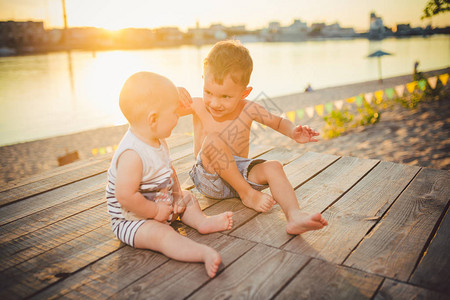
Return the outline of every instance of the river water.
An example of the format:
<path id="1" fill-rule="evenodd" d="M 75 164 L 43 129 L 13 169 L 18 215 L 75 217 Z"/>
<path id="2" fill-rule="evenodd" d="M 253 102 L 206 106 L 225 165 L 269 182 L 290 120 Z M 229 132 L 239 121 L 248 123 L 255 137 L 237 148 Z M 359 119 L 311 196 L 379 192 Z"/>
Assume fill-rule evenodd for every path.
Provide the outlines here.
<path id="1" fill-rule="evenodd" d="M 202 62 L 212 45 L 206 45 L 201 47 L 189 46 L 161 49 L 92 52 L 76 51 L 12 57 L 0 57 L 0 146 L 82 131 L 85 130 L 126 123 L 118 107 L 118 97 L 122 84 L 133 73 L 145 70 L 159 73 L 168 77 L 178 86 L 183 86 L 194 96 L 202 96 Z M 379 49 L 393 54 L 382 58 L 382 76 L 388 77 L 411 74 L 415 60 L 420 61 L 419 70 L 426 71 L 443 68 L 450 66 L 450 35 L 441 35 L 426 38 L 418 37 L 399 39 L 392 38 L 379 41 L 369 41 L 365 39 L 312 41 L 296 43 L 249 43 L 244 45 L 250 50 L 254 63 L 254 69 L 250 84 L 255 89 L 247 99 L 253 99 L 262 91 L 271 98 L 281 95 L 302 92 L 308 83 L 315 89 L 378 79 L 377 59 L 368 59 L 367 55 Z"/>

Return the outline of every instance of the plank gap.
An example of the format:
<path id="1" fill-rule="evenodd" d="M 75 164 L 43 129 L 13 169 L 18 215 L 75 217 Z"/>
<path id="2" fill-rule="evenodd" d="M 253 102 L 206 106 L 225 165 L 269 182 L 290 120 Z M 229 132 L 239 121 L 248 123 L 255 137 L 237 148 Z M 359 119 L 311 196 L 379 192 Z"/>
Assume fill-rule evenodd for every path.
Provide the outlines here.
<path id="1" fill-rule="evenodd" d="M 448 201 L 445 208 L 439 218 L 435 225 L 426 242 L 412 271 L 409 277 L 408 276 L 408 284 L 412 284 L 409 281 L 410 281 L 420 263 L 424 257 L 426 252 L 437 233 L 442 222 L 447 213 L 450 206 L 450 201 Z"/>
<path id="2" fill-rule="evenodd" d="M 344 259 L 340 264 L 340 265 L 344 265 L 347 260 L 356 250 L 366 238 L 368 236 L 370 236 L 371 232 L 376 228 L 378 224 L 380 224 L 384 216 L 388 214 L 394 204 L 404 193 L 418 175 L 421 172 L 422 168 L 420 168 L 411 179 L 405 186 L 403 189 L 382 214 L 373 224 L 368 230 L 364 236 L 347 255 Z M 381 206 L 380 210 L 374 215 L 378 215 L 380 211 L 381 211 L 385 208 Z M 366 270 L 362 270 L 360 271 L 369 272 Z"/>
<path id="3" fill-rule="evenodd" d="M 290 278 L 289 278 L 273 296 L 273 297 L 269 298 L 272 300 L 276 298 L 282 291 L 285 287 L 289 285 L 298 274 L 308 266 L 313 259 L 312 257 L 309 257 L 309 260 Z"/>

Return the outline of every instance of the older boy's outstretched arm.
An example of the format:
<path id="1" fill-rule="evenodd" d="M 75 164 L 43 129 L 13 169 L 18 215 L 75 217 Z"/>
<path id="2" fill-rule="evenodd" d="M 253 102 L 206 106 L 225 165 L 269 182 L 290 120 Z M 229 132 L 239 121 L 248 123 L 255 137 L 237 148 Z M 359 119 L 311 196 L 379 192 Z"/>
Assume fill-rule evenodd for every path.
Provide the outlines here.
<path id="1" fill-rule="evenodd" d="M 192 98 L 188 91 L 185 88 L 181 87 L 177 87 L 177 88 L 179 95 L 180 100 L 177 112 L 180 117 L 186 115 L 193 114 L 194 110 L 191 106 L 193 102 Z"/>
<path id="2" fill-rule="evenodd" d="M 119 157 L 117 168 L 116 191 L 116 198 L 122 206 L 124 208 L 134 213 L 138 216 L 145 219 L 154 219 L 161 222 L 165 222 L 172 212 L 173 208 L 165 202 L 160 202 L 156 203 L 152 201 L 148 201 L 139 191 L 140 184 L 142 173 L 142 162 L 138 154 L 131 150 L 127 150 Z"/>
<path id="3" fill-rule="evenodd" d="M 261 105 L 256 103 L 252 103 L 250 107 L 251 113 L 253 120 L 265 125 L 296 141 L 298 143 L 317 142 L 318 140 L 314 137 L 319 135 L 319 133 L 308 126 L 295 125 L 289 120 L 275 115 L 271 113 Z"/>

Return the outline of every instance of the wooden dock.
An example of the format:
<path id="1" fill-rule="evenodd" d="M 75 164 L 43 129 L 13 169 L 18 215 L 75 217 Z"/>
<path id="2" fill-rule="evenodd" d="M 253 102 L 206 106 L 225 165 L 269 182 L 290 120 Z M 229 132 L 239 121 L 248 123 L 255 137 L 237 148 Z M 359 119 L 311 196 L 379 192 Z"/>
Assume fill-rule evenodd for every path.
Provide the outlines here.
<path id="1" fill-rule="evenodd" d="M 251 147 L 251 156 L 279 160 L 285 165 L 285 171 L 296 193 L 301 208 L 308 212 L 321 211 L 330 224 L 325 229 L 296 236 L 285 233 L 285 218 L 278 205 L 267 213 L 259 213 L 247 208 L 237 199 L 219 201 L 206 198 L 193 190 L 206 214 L 214 214 L 228 210 L 234 211 L 234 228 L 228 232 L 202 235 L 180 223 L 172 225 L 182 234 L 213 247 L 221 253 L 223 263 L 215 279 L 208 278 L 202 264 L 177 262 L 153 251 L 134 249 L 123 244 L 114 237 L 107 212 L 104 190 L 110 157 L 75 163 L 0 187 L 0 299 L 53 299 L 57 298 L 86 299 L 114 298 L 119 299 L 229 299 L 233 298 L 276 299 L 450 299 L 450 217 L 448 213 L 450 193 L 450 175 L 448 171 L 429 169 L 381 161 L 314 153 L 304 153 L 263 146 Z M 193 163 L 191 136 L 169 140 L 174 164 L 184 188 L 193 189 L 187 174 Z"/>

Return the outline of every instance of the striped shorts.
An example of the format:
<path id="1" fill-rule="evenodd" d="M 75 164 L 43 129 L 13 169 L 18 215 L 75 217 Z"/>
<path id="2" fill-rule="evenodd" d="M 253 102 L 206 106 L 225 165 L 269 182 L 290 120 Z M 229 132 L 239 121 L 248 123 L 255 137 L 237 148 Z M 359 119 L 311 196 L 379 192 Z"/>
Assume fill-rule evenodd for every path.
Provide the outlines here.
<path id="1" fill-rule="evenodd" d="M 139 227 L 144 224 L 146 220 L 138 220 L 134 221 L 128 220 L 121 218 L 111 218 L 111 224 L 113 232 L 119 240 L 133 247 L 134 247 L 134 242 L 136 233 Z"/>

